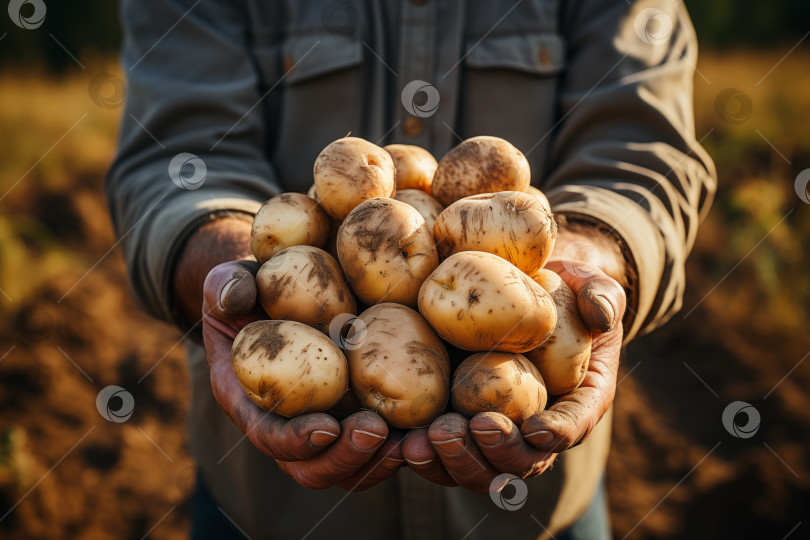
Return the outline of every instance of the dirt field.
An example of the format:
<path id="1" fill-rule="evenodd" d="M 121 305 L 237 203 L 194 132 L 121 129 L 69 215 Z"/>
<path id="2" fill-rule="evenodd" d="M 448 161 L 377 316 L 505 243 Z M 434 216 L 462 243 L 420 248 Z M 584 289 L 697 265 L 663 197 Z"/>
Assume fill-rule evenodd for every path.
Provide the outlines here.
<path id="1" fill-rule="evenodd" d="M 705 56 L 699 66 L 706 79 L 696 78 L 698 134 L 718 161 L 722 189 L 689 262 L 690 282 L 683 309 L 667 326 L 629 347 L 617 396 L 613 447 L 607 473 L 614 534 L 619 538 L 810 538 L 810 397 L 810 338 L 807 331 L 810 297 L 809 256 L 802 251 L 810 230 L 810 209 L 793 194 L 794 172 L 810 166 L 807 54 L 794 53 L 758 88 L 754 84 L 785 51 L 766 55 Z M 0 129 L 19 136 L 5 139 L 0 152 L 0 244 L 0 519 L 0 538 L 29 539 L 77 538 L 176 539 L 185 537 L 189 514 L 187 500 L 194 472 L 187 453 L 184 423 L 188 393 L 183 347 L 178 332 L 151 320 L 136 309 L 125 287 L 124 272 L 101 193 L 103 172 L 112 153 L 118 109 L 107 110 L 92 104 L 84 76 L 55 81 L 7 75 L 0 77 Z M 105 421 L 96 409 L 96 394 L 107 385 L 119 385 L 132 393 L 136 404 L 132 418 L 123 424 Z M 735 438 L 722 426 L 723 409 L 737 399 L 751 404 L 761 414 L 760 428 L 752 438 Z M 729 126 L 717 111 L 716 95 L 727 87 L 741 88 L 756 104 L 745 125 Z M 78 120 L 68 136 L 58 139 Z"/>

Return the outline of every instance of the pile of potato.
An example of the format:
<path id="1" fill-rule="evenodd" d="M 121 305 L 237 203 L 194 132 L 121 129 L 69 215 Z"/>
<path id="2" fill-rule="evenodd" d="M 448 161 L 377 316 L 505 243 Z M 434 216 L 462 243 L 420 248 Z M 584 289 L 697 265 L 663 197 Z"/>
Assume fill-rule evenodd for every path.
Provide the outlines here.
<path id="1" fill-rule="evenodd" d="M 314 185 L 307 194 L 284 193 L 267 200 L 254 218 L 251 247 L 262 267 L 257 275 L 258 300 L 270 319 L 247 325 L 236 338 L 230 355 L 233 369 L 246 392 L 261 407 L 287 417 L 325 410 L 339 416 L 362 408 L 376 411 L 392 426 L 406 429 L 427 426 L 450 406 L 467 417 L 486 410 L 503 413 L 518 424 L 546 406 L 548 395 L 561 395 L 578 387 L 586 374 L 592 337 L 579 316 L 575 295 L 556 273 L 543 269 L 555 245 L 557 228 L 546 197 L 530 183 L 530 166 L 522 153 L 504 139 L 482 136 L 468 139 L 449 152 L 439 163 L 423 148 L 396 144 L 382 148 L 360 138 L 346 137 L 327 145 L 314 162 Z M 474 353 L 453 369 L 447 345 Z"/>

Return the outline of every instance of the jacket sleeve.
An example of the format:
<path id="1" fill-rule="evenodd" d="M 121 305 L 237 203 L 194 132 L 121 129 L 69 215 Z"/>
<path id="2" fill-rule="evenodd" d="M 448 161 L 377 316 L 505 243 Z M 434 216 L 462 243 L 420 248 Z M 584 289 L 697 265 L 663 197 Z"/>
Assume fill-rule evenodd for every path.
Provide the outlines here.
<path id="1" fill-rule="evenodd" d="M 125 32 L 122 63 L 127 79 L 127 99 L 116 158 L 106 180 L 106 193 L 114 227 L 126 262 L 129 283 L 142 309 L 166 322 L 175 320 L 169 300 L 172 266 L 184 239 L 199 225 L 217 213 L 254 214 L 261 202 L 281 190 L 265 155 L 262 104 L 257 73 L 249 53 L 247 20 L 241 2 L 224 0 L 122 0 L 122 16 Z"/>
<path id="2" fill-rule="evenodd" d="M 545 186 L 555 212 L 566 218 L 596 222 L 604 231 L 618 236 L 634 269 L 635 282 L 625 327 L 627 341 L 660 325 L 680 309 L 685 281 L 685 260 L 693 244 L 699 223 L 708 211 L 717 184 L 714 165 L 695 137 L 692 100 L 694 67 L 697 60 L 697 43 L 689 17 L 681 3 L 674 0 L 660 0 L 628 3 L 614 0 L 583 0 L 565 3 L 561 24 L 569 46 L 566 71 L 559 90 L 560 118 L 552 150 L 552 169 Z"/>

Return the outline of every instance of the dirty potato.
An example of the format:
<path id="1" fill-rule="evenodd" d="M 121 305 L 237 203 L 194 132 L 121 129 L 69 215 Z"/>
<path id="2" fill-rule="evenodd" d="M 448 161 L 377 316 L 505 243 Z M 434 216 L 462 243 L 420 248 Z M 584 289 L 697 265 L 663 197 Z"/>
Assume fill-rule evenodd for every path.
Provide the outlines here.
<path id="1" fill-rule="evenodd" d="M 529 185 L 531 174 L 529 164 L 524 155 L 509 142 L 497 137 L 487 136 L 479 136 L 465 140 L 445 155 L 439 163 L 432 185 L 432 195 L 445 207 L 460 199 L 473 195 L 503 191 L 526 191 Z"/>
<path id="2" fill-rule="evenodd" d="M 420 190 L 414 189 L 398 190 L 394 198 L 399 201 L 404 202 L 415 208 L 424 218 L 429 231 L 433 231 L 434 224 L 437 218 L 442 212 L 444 208 L 441 204 L 428 194 Z"/>
<path id="3" fill-rule="evenodd" d="M 532 274 L 544 266 L 551 254 L 556 240 L 557 227 L 553 217 L 533 196 L 522 192 L 508 191 L 470 196 L 457 201 L 445 209 L 436 220 L 433 231 L 437 249 L 441 258 L 463 251 L 484 251 L 500 256 L 528 274 Z"/>
<path id="4" fill-rule="evenodd" d="M 556 306 L 557 318 L 556 325 L 550 337 L 536 349 L 525 353 L 526 357 L 537 367 L 544 379 L 549 393 L 553 395 L 561 395 L 576 389 L 582 382 L 587 372 L 592 345 L 591 333 L 582 320 L 578 309 L 576 295 L 555 272 L 543 269 L 531 277 L 550 294 Z"/>
<path id="5" fill-rule="evenodd" d="M 448 354 L 442 342 L 424 319 L 415 311 L 403 305 L 391 303 L 382 303 L 371 307 L 362 313 L 354 323 L 351 332 L 361 326 L 363 335 L 358 345 L 347 350 L 351 387 L 364 408 L 376 411 L 392 426 L 405 429 L 427 426 L 444 411 L 448 400 L 450 367 Z"/>
<path id="6" fill-rule="evenodd" d="M 404 189 L 417 189 L 430 194 L 434 175 L 438 165 L 436 160 L 430 152 L 418 146 L 399 144 L 393 144 L 383 147 L 392 157 L 396 171 L 396 181 L 397 191 Z"/>
<path id="7" fill-rule="evenodd" d="M 441 337 L 458 348 L 470 351 L 496 351 L 522 353 L 534 349 L 546 340 L 556 324 L 556 310 L 550 295 L 523 272 L 503 259 L 490 253 L 470 251 L 455 254 L 444 260 L 425 281 L 419 292 L 419 310 Z"/>
<path id="8" fill-rule="evenodd" d="M 550 203 L 548 199 L 544 193 L 539 189 L 533 186 L 529 186 L 525 192 L 536 198 L 547 211 L 551 213 L 551 208 Z"/>
<path id="9" fill-rule="evenodd" d="M 323 250 L 308 246 L 295 246 L 282 251 L 262 265 L 256 277 L 259 301 L 265 311 L 272 319 L 297 321 L 311 326 L 326 333 L 333 318 L 343 313 L 356 314 L 356 303 L 344 278 L 340 267 L 335 259 Z"/>
<path id="10" fill-rule="evenodd" d="M 547 392 L 543 378 L 534 365 L 523 355 L 493 352 L 474 354 L 461 363 L 454 375 L 452 386 L 452 404 L 454 409 L 469 418 L 481 412 L 496 412 L 505 415 L 518 425 L 522 424 L 527 418 L 544 409 L 547 401 Z"/>
<path id="11" fill-rule="evenodd" d="M 306 325 L 292 321 L 257 321 L 244 327 L 236 337 L 231 352 L 231 364 L 238 380 L 251 400 L 264 409 L 289 418 L 306 413 L 326 411 L 338 403 L 348 388 L 348 365 L 342 351 L 325 335 Z"/>
<path id="12" fill-rule="evenodd" d="M 251 248 L 257 260 L 262 264 L 280 251 L 288 247 L 299 245 L 324 246 L 329 234 L 330 218 L 315 200 L 303 194 L 290 192 L 277 195 L 270 199 L 261 206 L 254 219 L 251 232 Z"/>
<path id="13" fill-rule="evenodd" d="M 324 148 L 315 160 L 313 171 L 318 200 L 329 215 L 338 220 L 342 220 L 357 206 L 364 201 L 376 197 L 392 197 L 396 190 L 396 172 L 391 155 L 379 146 L 360 138 L 346 137 L 332 142 Z"/>
<path id="14" fill-rule="evenodd" d="M 388 198 L 375 198 L 361 204 L 348 215 L 340 227 L 337 240 L 337 249 L 341 265 L 354 292 L 363 303 L 370 305 L 382 302 L 396 302 L 416 308 L 420 285 L 438 265 L 438 257 L 432 235 L 420 213 L 408 204 Z"/>

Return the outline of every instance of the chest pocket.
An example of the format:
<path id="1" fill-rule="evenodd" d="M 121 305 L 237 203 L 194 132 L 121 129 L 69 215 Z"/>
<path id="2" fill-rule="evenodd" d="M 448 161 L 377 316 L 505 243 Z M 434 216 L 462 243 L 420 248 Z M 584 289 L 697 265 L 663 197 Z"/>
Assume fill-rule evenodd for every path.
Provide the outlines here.
<path id="1" fill-rule="evenodd" d="M 507 139 L 527 155 L 531 166 L 534 183 L 538 183 L 546 168 L 546 155 L 552 136 L 550 132 L 556 121 L 558 76 L 565 70 L 565 42 L 559 34 L 552 32 L 535 32 L 524 34 L 514 34 L 486 37 L 479 41 L 468 40 L 461 90 L 460 126 L 465 137 L 477 135 L 495 135 Z"/>
<path id="2" fill-rule="evenodd" d="M 357 131 L 361 120 L 362 72 L 362 45 L 358 37 L 321 30 L 290 35 L 273 46 L 266 48 L 263 62 L 273 65 L 279 77 L 266 83 L 273 97 L 270 116 L 274 120 L 267 128 L 273 132 L 273 147 L 269 149 L 270 157 L 286 190 L 306 191 L 312 182 L 312 165 L 319 152 L 330 142 L 345 135 L 348 131 Z"/>

